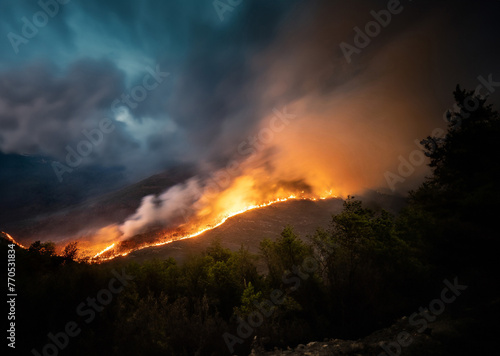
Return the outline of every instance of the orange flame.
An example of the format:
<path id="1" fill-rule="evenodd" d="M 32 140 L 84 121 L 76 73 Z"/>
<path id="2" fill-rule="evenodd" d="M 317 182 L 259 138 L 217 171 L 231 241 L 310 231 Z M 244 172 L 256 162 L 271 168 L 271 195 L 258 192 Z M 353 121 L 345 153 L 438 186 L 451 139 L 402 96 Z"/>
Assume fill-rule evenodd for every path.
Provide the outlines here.
<path id="1" fill-rule="evenodd" d="M 26 249 L 26 247 L 22 244 L 16 241 L 11 235 L 7 233 L 2 231 L 3 235 L 4 233 L 10 241 L 15 244 L 19 246 L 24 249 Z"/>
<path id="2" fill-rule="evenodd" d="M 115 243 L 112 244 L 96 254 L 91 258 L 96 259 L 103 254 L 112 249 L 115 247 Z"/>
<path id="3" fill-rule="evenodd" d="M 179 237 L 168 239 L 164 236 L 161 241 L 142 245 L 132 248 L 131 248 L 124 252 L 115 252 L 116 242 L 110 245 L 96 254 L 91 261 L 97 263 L 108 261 L 120 256 L 124 257 L 132 252 L 144 249 L 150 247 L 156 247 L 165 245 L 177 241 L 193 238 L 218 227 L 225 223 L 230 218 L 252 210 L 269 206 L 278 203 L 294 200 L 308 200 L 313 201 L 322 200 L 330 198 L 337 198 L 336 197 L 331 190 L 318 197 L 298 197 L 294 195 L 291 195 L 285 198 L 280 198 L 260 204 L 250 205 L 235 211 L 226 211 L 223 215 L 219 215 L 219 219 L 214 223 L 205 225 L 197 230 L 193 233 L 183 235 Z"/>

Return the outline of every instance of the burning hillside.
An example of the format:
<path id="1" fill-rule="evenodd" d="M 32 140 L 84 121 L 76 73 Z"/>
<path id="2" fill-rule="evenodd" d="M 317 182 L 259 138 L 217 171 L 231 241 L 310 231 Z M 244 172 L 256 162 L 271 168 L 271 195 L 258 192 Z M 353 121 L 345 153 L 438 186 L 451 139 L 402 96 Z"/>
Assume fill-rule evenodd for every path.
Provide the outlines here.
<path id="1" fill-rule="evenodd" d="M 316 201 L 316 198 L 309 198 L 297 197 L 292 195 L 287 198 L 279 199 L 258 205 L 254 205 L 248 206 L 238 211 L 228 212 L 224 215 L 220 215 L 218 220 L 213 220 L 213 222 L 206 225 L 200 222 L 194 224 L 186 223 L 174 229 L 161 229 L 147 233 L 136 235 L 129 239 L 122 241 L 113 243 L 97 253 L 93 256 L 92 261 L 99 262 L 114 258 L 118 256 L 126 256 L 131 252 L 150 247 L 155 247 L 165 245 L 175 241 L 178 241 L 196 237 L 204 233 L 217 228 L 226 222 L 230 218 L 247 212 L 252 210 L 266 207 L 274 204 L 297 200 L 303 200 Z M 325 196 L 319 199 L 326 199 Z"/>

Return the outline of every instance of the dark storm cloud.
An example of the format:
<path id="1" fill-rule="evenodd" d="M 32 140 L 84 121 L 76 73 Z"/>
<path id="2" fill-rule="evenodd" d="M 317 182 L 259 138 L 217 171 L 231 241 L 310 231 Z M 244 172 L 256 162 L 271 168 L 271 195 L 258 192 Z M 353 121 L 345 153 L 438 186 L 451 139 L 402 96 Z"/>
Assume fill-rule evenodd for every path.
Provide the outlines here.
<path id="1" fill-rule="evenodd" d="M 65 152 L 65 146 L 82 139 L 82 129 L 96 126 L 98 121 L 108 114 L 111 101 L 123 91 L 123 75 L 109 62 L 99 61 L 81 60 L 69 67 L 66 72 L 59 75 L 44 65 L 33 65 L 25 68 L 0 74 L 0 105 L 3 142 L 1 146 L 2 152 L 11 153 L 42 154 L 59 158 L 63 157 Z M 15 127 L 11 124 L 14 117 L 16 123 Z"/>
<path id="2" fill-rule="evenodd" d="M 363 27 L 373 19 L 370 12 L 386 9 L 388 1 L 244 1 L 220 19 L 211 1 L 72 1 L 59 8 L 59 13 L 15 54 L 7 37 L 8 32 L 20 33 L 23 15 L 29 18 L 40 9 L 36 2 L 22 1 L 0 5 L 2 39 L 0 46 L 0 150 L 5 153 L 37 153 L 64 162 L 67 146 L 75 147 L 82 139 L 82 130 L 95 128 L 103 117 L 111 117 L 116 128 L 83 163 L 125 167 L 130 177 L 137 179 L 184 162 L 216 169 L 232 158 L 242 159 L 237 148 L 273 110 L 294 102 L 303 102 L 309 109 L 303 118 L 324 131 L 331 129 L 328 123 L 344 120 L 335 115 L 340 110 L 352 119 L 349 124 L 362 145 L 369 145 L 353 156 L 361 157 L 381 146 L 394 145 L 384 158 L 395 161 L 418 138 L 424 137 L 441 122 L 442 113 L 451 103 L 450 94 L 457 81 L 474 88 L 479 74 L 486 76 L 494 70 L 499 57 L 496 36 L 495 4 L 484 1 L 402 1 L 403 11 L 348 64 L 338 45 L 343 42 L 353 43 L 355 26 Z M 135 107 L 117 112 L 110 111 L 112 103 L 143 83 L 147 68 L 156 68 L 170 74 Z M 352 133 L 340 131 L 330 141 L 340 141 Z M 314 121 L 308 113 L 323 115 L 325 121 Z M 345 151 L 354 152 L 356 147 L 344 147 Z"/>
<path id="3" fill-rule="evenodd" d="M 86 162 L 102 164 L 123 164 L 146 175 L 166 167 L 166 162 L 189 161 L 202 158 L 216 160 L 225 155 L 221 146 L 234 146 L 247 130 L 258 122 L 259 114 L 252 104 L 248 87 L 252 85 L 249 68 L 252 56 L 271 42 L 283 18 L 295 1 L 260 1 L 244 2 L 220 20 L 212 2 L 188 1 L 105 1 L 72 1 L 60 8 L 58 13 L 28 44 L 19 46 L 20 54 L 13 56 L 9 41 L 2 41 L 2 49 L 7 55 L 0 62 L 2 66 L 2 106 L 3 122 L 1 150 L 11 153 L 38 153 L 61 159 L 66 154 L 65 147 L 75 145 L 82 139 L 81 130 L 94 127 L 103 116 L 108 115 L 111 103 L 143 80 L 146 66 L 172 74 L 162 85 L 147 94 L 147 98 L 136 107 L 128 108 L 129 122 L 119 122 L 118 129 Z M 29 19 L 40 7 L 32 2 L 19 2 L 5 10 L 2 28 L 4 33 L 11 31 L 20 33 L 23 15 Z M 141 164 L 141 156 L 148 155 L 148 164 Z M 161 122 L 168 122 L 169 130 L 163 130 Z M 14 115 L 18 124 L 15 130 L 11 120 Z M 50 65 L 38 64 L 42 60 Z"/>

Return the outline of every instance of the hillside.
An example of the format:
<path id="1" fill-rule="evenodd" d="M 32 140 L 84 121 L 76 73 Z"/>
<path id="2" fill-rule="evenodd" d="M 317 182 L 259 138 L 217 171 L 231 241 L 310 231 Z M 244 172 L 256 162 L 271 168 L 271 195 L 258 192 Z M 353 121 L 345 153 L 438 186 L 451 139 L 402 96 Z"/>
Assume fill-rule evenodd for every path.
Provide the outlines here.
<path id="1" fill-rule="evenodd" d="M 151 247 L 133 252 L 126 256 L 118 259 L 127 261 L 132 260 L 139 262 L 154 258 L 163 259 L 172 257 L 179 261 L 184 261 L 187 256 L 202 253 L 214 240 L 218 240 L 223 247 L 236 251 L 243 245 L 248 248 L 250 252 L 257 253 L 260 241 L 264 238 L 276 239 L 286 225 L 292 225 L 299 236 L 304 237 L 313 234 L 318 227 L 327 228 L 331 220 L 331 215 L 339 213 L 342 209 L 343 199 L 331 199 L 316 202 L 303 200 L 295 201 L 289 201 L 246 212 L 228 219 L 224 224 L 212 230 L 206 232 L 194 238 L 174 242 L 158 247 Z"/>
<path id="2" fill-rule="evenodd" d="M 32 217 L 1 224 L 0 229 L 8 232 L 21 242 L 30 242 L 35 240 L 52 241 L 62 241 L 77 234 L 84 234 L 86 230 L 93 228 L 99 228 L 124 219 L 135 212 L 143 197 L 152 194 L 157 194 L 174 185 L 185 180 L 190 174 L 187 169 L 180 169 L 175 171 L 157 174 L 115 191 L 88 199 L 80 203 L 54 211 L 44 210 L 42 206 L 37 207 L 36 212 Z"/>

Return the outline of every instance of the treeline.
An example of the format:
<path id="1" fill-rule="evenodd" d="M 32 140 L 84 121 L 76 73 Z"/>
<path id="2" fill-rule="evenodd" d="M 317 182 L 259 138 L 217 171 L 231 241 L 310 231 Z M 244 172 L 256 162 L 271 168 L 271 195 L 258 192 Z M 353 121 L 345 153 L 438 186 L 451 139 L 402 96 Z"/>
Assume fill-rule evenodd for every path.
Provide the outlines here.
<path id="1" fill-rule="evenodd" d="M 253 343 L 268 349 L 291 346 L 325 338 L 357 338 L 390 324 L 396 318 L 413 312 L 433 298 L 442 286 L 443 279 L 457 276 L 470 287 L 472 297 L 463 298 L 467 303 L 480 304 L 498 292 L 495 273 L 497 266 L 495 244 L 498 236 L 495 218 L 499 199 L 498 181 L 500 177 L 495 145 L 500 133 L 499 115 L 480 97 L 456 87 L 455 98 L 460 111 L 449 113 L 449 126 L 446 138 L 428 137 L 424 142 L 433 173 L 421 187 L 410 194 L 407 205 L 396 217 L 384 210 L 368 209 L 358 200 L 349 196 L 341 213 L 333 216 L 329 230 L 319 230 L 311 237 L 298 237 L 289 225 L 274 241 L 265 239 L 260 243 L 260 255 L 252 255 L 242 246 L 239 251 L 230 251 L 215 241 L 202 255 L 194 256 L 181 265 L 172 259 L 149 261 L 143 264 L 115 262 L 93 265 L 75 261 L 77 246 L 68 246 L 63 256 L 54 256 L 52 244 L 36 243 L 26 250 L 17 249 L 18 330 L 17 346 L 30 354 L 33 347 L 42 355 L 45 345 L 54 344 L 60 355 L 203 355 L 248 354 Z M 63 336 L 68 322 L 74 322 L 80 331 L 77 336 Z M 466 111 L 471 99 L 478 103 L 474 112 Z M 266 273 L 258 272 L 261 264 L 265 265 Z M 6 249 L 7 241 L 2 241 L 2 250 Z"/>
<path id="2" fill-rule="evenodd" d="M 47 343 L 56 344 L 47 334 L 64 332 L 67 322 L 75 321 L 83 331 L 76 337 L 72 338 L 62 352 L 73 355 L 103 354 L 146 355 L 248 354 L 255 336 L 264 348 L 283 347 L 326 337 L 358 337 L 386 324 L 415 304 L 421 296 L 421 288 L 429 272 L 409 243 L 401 238 L 397 225 L 398 220 L 385 211 L 376 212 L 363 208 L 360 201 L 350 198 L 344 204 L 343 212 L 333 217 L 330 231 L 319 231 L 308 239 L 300 239 L 289 226 L 275 241 L 262 240 L 260 255 L 252 255 L 244 247 L 233 253 L 215 241 L 202 255 L 190 257 L 182 266 L 174 260 L 153 260 L 142 264 L 130 263 L 123 266 L 118 263 L 95 265 L 75 262 L 69 257 L 54 256 L 51 244 L 34 243 L 28 250 L 18 250 L 19 329 L 27 339 L 19 339 L 20 344 L 33 346 L 40 354 Z M 131 277 L 119 293 L 103 292 L 117 272 Z M 257 263 L 259 259 L 265 263 L 267 273 L 258 273 Z M 66 338 L 59 336 L 62 345 Z M 113 299 L 107 305 L 110 293 Z"/>

